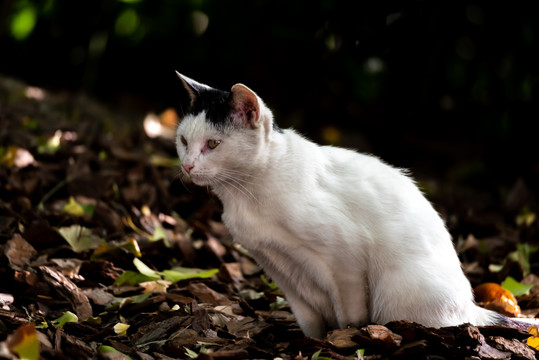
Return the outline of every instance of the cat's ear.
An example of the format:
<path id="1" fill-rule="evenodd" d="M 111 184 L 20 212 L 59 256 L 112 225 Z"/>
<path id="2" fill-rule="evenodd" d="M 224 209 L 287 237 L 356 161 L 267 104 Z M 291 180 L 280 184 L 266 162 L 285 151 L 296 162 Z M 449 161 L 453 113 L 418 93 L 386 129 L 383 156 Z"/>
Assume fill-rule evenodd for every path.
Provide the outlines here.
<path id="1" fill-rule="evenodd" d="M 204 84 L 198 82 L 176 71 L 177 76 L 179 77 L 182 82 L 183 86 L 187 91 L 189 95 L 190 99 L 190 106 L 193 106 L 194 103 L 202 90 L 212 89 L 210 87 Z"/>
<path id="2" fill-rule="evenodd" d="M 239 119 L 243 125 L 251 126 L 252 128 L 256 128 L 260 126 L 260 108 L 258 98 L 256 94 L 246 86 L 242 84 L 236 84 L 231 89 L 231 99 L 230 103 L 232 110 L 231 115 L 235 118 Z"/>

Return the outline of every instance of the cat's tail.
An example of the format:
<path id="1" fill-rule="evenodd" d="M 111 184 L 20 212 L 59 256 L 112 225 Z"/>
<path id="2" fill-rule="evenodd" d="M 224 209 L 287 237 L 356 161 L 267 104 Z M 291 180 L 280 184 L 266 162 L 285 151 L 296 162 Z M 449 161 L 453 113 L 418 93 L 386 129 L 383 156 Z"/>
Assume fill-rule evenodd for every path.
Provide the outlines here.
<path id="1" fill-rule="evenodd" d="M 501 325 L 506 326 L 526 332 L 528 332 L 529 328 L 534 325 L 539 326 L 539 319 L 535 318 L 511 318 L 487 309 L 476 306 L 476 323 L 473 324 L 480 326 L 487 325 Z"/>

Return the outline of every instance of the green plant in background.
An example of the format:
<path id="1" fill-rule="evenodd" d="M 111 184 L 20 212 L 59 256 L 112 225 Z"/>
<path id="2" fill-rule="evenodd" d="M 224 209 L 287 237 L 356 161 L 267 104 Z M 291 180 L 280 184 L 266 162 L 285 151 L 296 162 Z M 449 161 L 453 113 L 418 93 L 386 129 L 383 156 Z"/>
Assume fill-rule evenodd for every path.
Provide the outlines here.
<path id="1" fill-rule="evenodd" d="M 31 34 L 35 27 L 37 20 L 38 13 L 36 8 L 30 1 L 26 0 L 21 0 L 16 2 L 13 6 L 14 12 L 10 24 L 10 30 L 12 37 L 19 41 L 21 41 L 25 39 Z"/>

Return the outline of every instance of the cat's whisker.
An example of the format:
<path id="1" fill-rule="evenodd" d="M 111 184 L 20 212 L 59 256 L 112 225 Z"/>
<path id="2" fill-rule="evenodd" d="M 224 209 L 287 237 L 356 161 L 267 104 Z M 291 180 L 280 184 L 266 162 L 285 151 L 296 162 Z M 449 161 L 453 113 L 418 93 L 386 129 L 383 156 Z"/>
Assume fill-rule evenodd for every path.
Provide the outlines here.
<path id="1" fill-rule="evenodd" d="M 224 178 L 228 179 L 244 186 L 243 184 L 255 184 L 252 182 L 250 182 L 244 179 L 236 177 L 235 175 L 229 174 L 225 172 L 220 172 L 220 176 Z"/>
<path id="2" fill-rule="evenodd" d="M 255 201 L 260 204 L 258 200 L 250 190 L 237 179 L 225 173 L 218 173 L 220 174 L 216 177 L 220 182 L 221 184 L 225 184 L 229 185 L 233 187 L 238 191 L 247 196 L 252 198 Z"/>
<path id="3" fill-rule="evenodd" d="M 260 176 L 252 175 L 254 174 L 249 174 L 244 171 L 241 171 L 233 169 L 224 169 L 220 170 L 231 174 L 237 174 L 243 176 L 254 178 L 260 178 Z"/>
<path id="4" fill-rule="evenodd" d="M 227 178 L 235 181 L 236 182 L 249 185 L 256 185 L 256 182 L 247 180 L 242 178 L 238 178 L 238 177 L 232 174 L 228 174 L 225 172 L 221 172 L 221 175 L 227 177 Z"/>
<path id="5" fill-rule="evenodd" d="M 224 184 L 231 186 L 244 195 L 251 198 L 258 203 L 259 203 L 258 199 L 244 186 L 240 183 L 233 180 L 233 179 L 229 179 L 222 182 Z"/>
<path id="6" fill-rule="evenodd" d="M 188 192 L 192 193 L 192 190 L 188 188 L 184 182 L 183 178 L 184 176 L 181 170 L 182 169 L 180 169 L 175 176 L 176 179 L 177 177 L 180 181 L 182 185 Z"/>

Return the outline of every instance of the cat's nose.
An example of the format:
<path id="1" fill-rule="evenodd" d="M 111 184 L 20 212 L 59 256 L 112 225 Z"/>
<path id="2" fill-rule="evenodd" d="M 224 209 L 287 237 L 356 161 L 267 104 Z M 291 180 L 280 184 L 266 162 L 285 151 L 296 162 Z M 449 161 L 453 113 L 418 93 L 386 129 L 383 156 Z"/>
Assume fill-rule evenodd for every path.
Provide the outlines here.
<path id="1" fill-rule="evenodd" d="M 194 165 L 195 164 L 182 164 L 183 167 L 185 171 L 189 174 L 191 173 L 189 172 L 193 169 Z"/>

